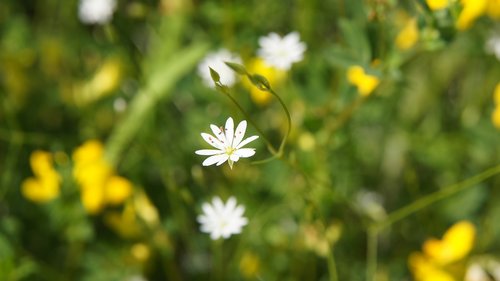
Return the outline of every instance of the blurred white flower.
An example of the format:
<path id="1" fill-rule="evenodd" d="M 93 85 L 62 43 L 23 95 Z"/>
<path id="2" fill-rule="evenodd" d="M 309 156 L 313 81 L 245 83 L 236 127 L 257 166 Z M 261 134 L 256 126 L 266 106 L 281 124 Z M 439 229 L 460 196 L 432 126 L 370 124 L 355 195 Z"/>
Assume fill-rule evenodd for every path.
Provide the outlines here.
<path id="1" fill-rule="evenodd" d="M 206 133 L 201 133 L 201 135 L 206 142 L 217 149 L 207 149 L 197 150 L 195 153 L 199 155 L 203 155 L 210 156 L 201 164 L 204 166 L 209 166 L 215 164 L 218 166 L 227 161 L 232 170 L 233 163 L 238 161 L 241 158 L 245 158 L 253 156 L 255 153 L 255 148 L 241 148 L 245 145 L 258 138 L 259 137 L 255 135 L 242 140 L 246 131 L 247 123 L 245 120 L 241 121 L 234 131 L 234 124 L 233 120 L 230 116 L 227 120 L 224 128 L 211 124 L 210 127 L 215 137 Z"/>
<path id="2" fill-rule="evenodd" d="M 110 21 L 116 7 L 116 0 L 79 0 L 79 9 L 78 14 L 81 22 L 87 24 L 104 24 Z"/>
<path id="3" fill-rule="evenodd" d="M 244 205 L 237 205 L 237 201 L 234 197 L 230 197 L 224 205 L 223 201 L 218 197 L 214 197 L 212 200 L 212 204 L 206 203 L 202 205 L 203 214 L 198 216 L 197 220 L 201 225 L 201 231 L 205 233 L 210 233 L 211 239 L 216 240 L 222 237 L 222 238 L 227 239 L 232 235 L 241 233 L 242 227 L 248 223 L 248 219 L 242 216 L 245 210 Z"/>
<path id="4" fill-rule="evenodd" d="M 280 37 L 277 33 L 271 33 L 264 37 L 259 37 L 259 43 L 260 47 L 257 53 L 267 64 L 281 70 L 289 70 L 293 63 L 299 62 L 303 59 L 303 55 L 306 49 L 306 44 L 300 41 L 300 37 L 298 32 L 292 32 L 284 37 Z"/>
<path id="5" fill-rule="evenodd" d="M 486 272 L 483 268 L 483 267 L 476 263 L 472 263 L 467 269 L 464 281 L 490 281 L 490 280 L 487 273 Z"/>
<path id="6" fill-rule="evenodd" d="M 492 54 L 494 54 L 499 61 L 500 59 L 500 32 L 494 32 L 496 33 L 492 33 L 486 43 L 486 52 Z"/>
<path id="7" fill-rule="evenodd" d="M 372 191 L 362 190 L 356 194 L 355 205 L 359 212 L 370 217 L 372 219 L 376 221 L 380 221 L 386 218 L 387 214 L 383 206 L 383 201 L 382 197 L 377 193 Z"/>
<path id="8" fill-rule="evenodd" d="M 236 81 L 236 73 L 224 63 L 227 62 L 242 63 L 241 59 L 238 55 L 231 52 L 225 49 L 220 49 L 219 51 L 210 53 L 199 63 L 198 68 L 198 73 L 202 79 L 205 84 L 210 87 L 214 87 L 214 83 L 211 77 L 209 67 L 216 71 L 220 77 L 220 81 L 223 85 L 230 86 L 234 85 Z"/>

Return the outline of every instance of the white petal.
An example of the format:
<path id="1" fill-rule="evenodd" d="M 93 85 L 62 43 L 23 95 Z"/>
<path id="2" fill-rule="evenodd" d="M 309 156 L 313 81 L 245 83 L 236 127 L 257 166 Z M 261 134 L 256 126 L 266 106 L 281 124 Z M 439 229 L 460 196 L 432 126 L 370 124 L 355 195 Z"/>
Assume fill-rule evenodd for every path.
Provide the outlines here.
<path id="1" fill-rule="evenodd" d="M 232 214 L 235 208 L 237 203 L 236 199 L 232 196 L 227 200 L 225 207 L 225 211 L 224 209 L 226 215 L 228 216 Z"/>
<path id="2" fill-rule="evenodd" d="M 226 120 L 225 129 L 226 145 L 228 146 L 232 146 L 233 137 L 234 133 L 234 123 L 232 118 L 230 117 Z"/>
<path id="3" fill-rule="evenodd" d="M 253 156 L 255 153 L 255 149 L 251 148 L 243 148 L 235 151 L 234 154 L 238 155 L 240 157 L 245 158 Z"/>
<path id="4" fill-rule="evenodd" d="M 215 125 L 211 124 L 210 127 L 212 131 L 217 138 L 218 139 L 225 145 L 227 146 L 226 142 L 226 138 L 223 131 L 218 127 Z"/>
<path id="5" fill-rule="evenodd" d="M 225 208 L 224 204 L 220 197 L 217 196 L 212 199 L 212 203 L 215 211 L 217 214 L 219 220 L 220 215 L 224 212 L 224 208 Z"/>
<path id="6" fill-rule="evenodd" d="M 220 159 L 216 165 L 216 166 L 220 166 L 222 164 L 226 161 L 228 160 L 229 156 L 226 154 L 222 154 Z"/>
<path id="7" fill-rule="evenodd" d="M 238 124 L 238 125 L 235 131 L 233 143 L 232 141 L 232 147 L 236 147 L 241 141 L 243 139 L 247 126 L 247 122 L 244 120 Z"/>
<path id="8" fill-rule="evenodd" d="M 201 149 L 203 150 L 199 150 L 195 151 L 195 154 L 200 155 L 208 155 L 206 156 L 210 155 L 221 154 L 225 152 L 220 150 L 206 149 Z"/>
<path id="9" fill-rule="evenodd" d="M 249 143 L 254 140 L 258 138 L 260 136 L 253 135 L 255 136 L 248 137 L 248 138 L 244 140 L 240 143 L 234 148 L 238 149 Z"/>
<path id="10" fill-rule="evenodd" d="M 227 157 L 227 154 L 221 154 L 217 155 L 211 156 L 204 160 L 205 161 L 201 164 L 204 166 L 209 166 L 219 162 L 220 161 L 225 157 Z M 227 161 L 227 158 L 226 159 Z"/>
<path id="11" fill-rule="evenodd" d="M 230 159 L 231 161 L 236 162 L 239 160 L 240 156 L 235 153 L 233 153 L 232 155 L 231 153 Z"/>
<path id="12" fill-rule="evenodd" d="M 201 135 L 205 141 L 214 147 L 220 149 L 224 150 L 224 146 L 222 142 L 221 142 L 217 139 L 211 135 L 206 133 L 201 133 Z"/>

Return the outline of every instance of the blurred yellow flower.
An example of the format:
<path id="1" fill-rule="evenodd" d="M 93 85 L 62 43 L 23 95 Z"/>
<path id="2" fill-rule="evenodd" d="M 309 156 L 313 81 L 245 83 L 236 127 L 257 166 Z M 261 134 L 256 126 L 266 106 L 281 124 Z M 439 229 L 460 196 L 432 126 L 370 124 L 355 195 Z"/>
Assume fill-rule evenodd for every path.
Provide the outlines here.
<path id="1" fill-rule="evenodd" d="M 239 266 L 241 272 L 246 278 L 251 279 L 255 278 L 258 273 L 260 266 L 260 260 L 258 256 L 251 252 L 246 251 L 243 255 L 240 261 Z"/>
<path id="2" fill-rule="evenodd" d="M 460 221 L 448 229 L 441 240 L 435 239 L 429 239 L 424 244 L 422 253 L 417 252 L 410 255 L 408 262 L 416 281 L 455 281 L 462 280 L 453 275 L 453 273 L 448 271 L 446 267 L 451 264 L 463 259 L 469 254 L 473 246 L 475 238 L 475 228 L 473 224 L 467 221 Z"/>
<path id="3" fill-rule="evenodd" d="M 419 38 L 419 32 L 417 24 L 417 20 L 414 18 L 410 19 L 409 19 L 403 28 L 398 34 L 395 41 L 397 48 L 401 50 L 405 50 L 409 49 L 414 46 L 417 42 Z"/>
<path id="4" fill-rule="evenodd" d="M 380 81 L 377 77 L 372 75 L 366 74 L 363 68 L 359 66 L 351 66 L 347 71 L 347 75 L 348 81 L 352 84 L 357 87 L 358 91 L 362 96 L 369 96 L 378 85 Z"/>
<path id="5" fill-rule="evenodd" d="M 435 11 L 436 10 L 444 9 L 444 8 L 448 7 L 449 3 L 449 0 L 426 0 L 426 2 L 430 9 Z"/>
<path id="6" fill-rule="evenodd" d="M 259 74 L 265 77 L 273 88 L 283 83 L 286 78 L 286 71 L 277 69 L 266 64 L 263 59 L 257 58 L 253 58 L 248 64 L 248 72 L 255 74 Z M 250 92 L 252 100 L 259 105 L 263 105 L 267 104 L 271 100 L 272 96 L 269 92 L 263 91 L 259 89 L 251 83 L 248 79 L 244 79 L 243 84 Z"/>
<path id="7" fill-rule="evenodd" d="M 494 90 L 493 96 L 494 98 L 494 102 L 497 107 L 500 106 L 500 81 L 496 86 Z"/>
<path id="8" fill-rule="evenodd" d="M 73 175 L 81 187 L 81 196 L 82 204 L 89 213 L 94 214 L 99 212 L 106 204 L 115 205 L 123 203 L 132 193 L 132 184 L 126 179 L 122 177 L 116 176 L 113 169 L 104 158 L 104 147 L 98 140 L 89 140 L 75 150 L 73 154 L 74 166 L 73 171 Z"/>
<path id="9" fill-rule="evenodd" d="M 463 9 L 460 14 L 456 24 L 457 29 L 462 30 L 468 29 L 472 25 L 475 20 L 486 12 L 488 5 L 489 0 L 461 0 L 462 6 L 463 4 Z"/>
<path id="10" fill-rule="evenodd" d="M 488 5 L 486 9 L 487 14 L 492 18 L 497 20 L 500 19 L 500 0 L 489 0 L 488 3 Z"/>
<path id="11" fill-rule="evenodd" d="M 109 58 L 102 64 L 91 79 L 79 87 L 75 93 L 75 101 L 79 104 L 86 104 L 92 102 L 110 94 L 119 87 L 122 79 L 123 66 L 121 62 L 118 58 Z"/>
<path id="12" fill-rule="evenodd" d="M 44 151 L 36 150 L 30 155 L 30 165 L 35 176 L 24 180 L 21 186 L 21 191 L 24 197 L 35 202 L 41 203 L 49 201 L 57 197 L 60 192 L 60 176 L 53 167 L 53 162 L 52 155 L 49 153 Z"/>

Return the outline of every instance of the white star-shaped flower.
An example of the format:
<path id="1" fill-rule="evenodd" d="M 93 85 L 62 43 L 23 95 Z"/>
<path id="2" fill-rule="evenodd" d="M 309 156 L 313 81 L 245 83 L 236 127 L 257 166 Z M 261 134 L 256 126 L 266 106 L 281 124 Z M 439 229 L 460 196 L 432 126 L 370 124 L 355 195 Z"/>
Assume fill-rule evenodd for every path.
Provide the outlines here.
<path id="1" fill-rule="evenodd" d="M 209 156 L 202 164 L 204 166 L 209 166 L 215 164 L 218 166 L 227 161 L 232 170 L 233 163 L 238 161 L 241 158 L 245 158 L 253 156 L 255 153 L 255 148 L 244 148 L 242 147 L 259 137 L 255 135 L 250 137 L 243 139 L 247 126 L 247 122 L 244 120 L 239 123 L 234 131 L 234 124 L 233 120 L 230 116 L 226 122 L 225 127 L 221 127 L 211 124 L 210 127 L 215 137 L 206 133 L 201 133 L 201 135 L 205 141 L 217 149 L 207 149 L 197 150 L 195 154 Z"/>
<path id="2" fill-rule="evenodd" d="M 236 73 L 224 63 L 227 62 L 242 63 L 241 59 L 238 55 L 231 52 L 225 49 L 220 49 L 219 51 L 210 53 L 199 63 L 198 68 L 198 73 L 202 79 L 205 84 L 210 87 L 214 87 L 214 83 L 211 77 L 209 67 L 216 71 L 220 77 L 220 82 L 224 85 L 228 86 L 232 86 L 236 81 Z"/>
<path id="3" fill-rule="evenodd" d="M 306 49 L 306 44 L 300 41 L 300 37 L 298 32 L 292 32 L 282 38 L 277 33 L 271 33 L 264 37 L 259 37 L 259 43 L 260 47 L 257 53 L 268 65 L 281 70 L 289 70 L 293 63 L 299 62 L 303 59 L 303 55 Z"/>
<path id="4" fill-rule="evenodd" d="M 78 14 L 81 22 L 87 24 L 104 24 L 110 21 L 116 7 L 116 0 L 80 0 Z"/>
<path id="5" fill-rule="evenodd" d="M 222 237 L 222 238 L 227 239 L 232 235 L 241 233 L 242 227 L 248 224 L 248 220 L 243 215 L 245 208 L 241 205 L 237 205 L 237 201 L 234 197 L 230 197 L 224 205 L 223 201 L 218 197 L 214 197 L 212 200 L 212 204 L 206 203 L 202 205 L 203 214 L 198 216 L 197 220 L 201 225 L 201 231 L 205 233 L 210 233 L 211 239 L 216 240 Z"/>

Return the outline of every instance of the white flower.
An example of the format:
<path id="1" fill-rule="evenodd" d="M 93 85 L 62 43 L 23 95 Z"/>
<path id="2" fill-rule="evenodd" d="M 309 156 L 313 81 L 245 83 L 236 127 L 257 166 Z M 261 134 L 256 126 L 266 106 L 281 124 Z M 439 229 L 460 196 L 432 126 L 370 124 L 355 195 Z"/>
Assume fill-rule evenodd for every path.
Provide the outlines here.
<path id="1" fill-rule="evenodd" d="M 214 197 L 212 200 L 212 204 L 206 203 L 202 205 L 203 214 L 198 216 L 197 220 L 201 225 L 201 231 L 205 233 L 210 233 L 211 239 L 216 240 L 221 237 L 225 239 L 229 238 L 232 235 L 241 233 L 242 227 L 248 223 L 248 219 L 242 216 L 245 210 L 244 206 L 238 205 L 236 200 L 234 197 L 230 197 L 224 205 L 223 201 L 218 197 Z"/>
<path id="2" fill-rule="evenodd" d="M 232 86 L 236 81 L 236 75 L 233 70 L 226 65 L 225 62 L 230 62 L 241 63 L 241 58 L 236 54 L 234 54 L 225 49 L 220 49 L 219 51 L 210 53 L 199 63 L 198 68 L 198 73 L 203 80 L 206 85 L 210 87 L 214 87 L 214 83 L 211 77 L 209 67 L 216 71 L 220 77 L 220 82 L 224 85 L 228 86 Z"/>
<path id="3" fill-rule="evenodd" d="M 224 128 L 211 124 L 210 127 L 215 136 L 205 133 L 201 133 L 201 135 L 206 142 L 217 149 L 207 149 L 197 150 L 195 153 L 199 155 L 203 155 L 210 156 L 201 164 L 204 166 L 209 166 L 215 164 L 218 166 L 227 161 L 232 170 L 233 163 L 238 161 L 241 158 L 245 158 L 253 156 L 255 153 L 255 148 L 241 148 L 245 145 L 258 138 L 258 136 L 254 135 L 243 140 L 247 125 L 247 122 L 244 120 L 239 123 L 235 131 L 233 120 L 230 116 L 227 120 Z"/>
<path id="4" fill-rule="evenodd" d="M 500 32 L 495 32 L 497 33 L 492 33 L 492 34 L 489 38 L 486 43 L 486 49 L 487 53 L 494 54 L 499 61 L 500 59 Z"/>
<path id="5" fill-rule="evenodd" d="M 282 38 L 277 33 L 271 33 L 264 37 L 259 37 L 259 42 L 260 48 L 257 53 L 269 66 L 272 66 L 282 70 L 289 70 L 293 63 L 299 62 L 303 59 L 303 55 L 306 49 L 305 43 L 301 42 L 298 32 L 292 32 Z"/>
<path id="6" fill-rule="evenodd" d="M 80 0 L 79 5 L 79 9 L 78 14 L 81 22 L 87 24 L 104 24 L 110 21 L 112 17 L 114 11 L 116 7 L 116 0 Z"/>

